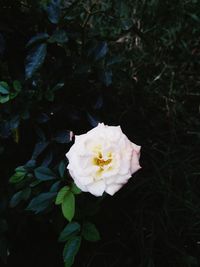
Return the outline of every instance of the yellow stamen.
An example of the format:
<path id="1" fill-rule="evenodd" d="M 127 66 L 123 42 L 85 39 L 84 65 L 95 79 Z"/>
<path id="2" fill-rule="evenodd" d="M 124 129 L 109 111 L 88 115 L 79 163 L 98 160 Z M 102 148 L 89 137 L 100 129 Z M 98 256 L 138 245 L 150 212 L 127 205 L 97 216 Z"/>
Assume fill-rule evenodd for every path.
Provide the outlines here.
<path id="1" fill-rule="evenodd" d="M 112 159 L 109 159 L 105 160 L 101 157 L 103 156 L 99 157 L 97 157 L 93 158 L 93 164 L 98 166 L 102 168 L 103 167 L 106 165 L 109 165 L 112 161 Z"/>

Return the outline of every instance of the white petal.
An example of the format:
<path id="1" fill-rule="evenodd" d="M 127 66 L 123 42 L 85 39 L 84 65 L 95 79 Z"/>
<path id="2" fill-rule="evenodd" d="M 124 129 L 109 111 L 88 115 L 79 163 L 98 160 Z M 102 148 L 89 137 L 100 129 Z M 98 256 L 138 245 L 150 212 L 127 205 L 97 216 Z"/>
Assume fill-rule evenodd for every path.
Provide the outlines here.
<path id="1" fill-rule="evenodd" d="M 109 194 L 112 195 L 113 195 L 124 185 L 120 184 L 112 184 L 107 186 L 105 191 Z"/>
<path id="2" fill-rule="evenodd" d="M 113 143 L 113 142 L 117 142 L 123 134 L 121 130 L 121 127 L 119 126 L 108 126 L 104 129 L 106 130 L 105 132 L 107 139 Z"/>
<path id="3" fill-rule="evenodd" d="M 105 190 L 105 182 L 102 180 L 98 181 L 97 181 L 88 185 L 87 186 L 88 191 L 92 194 L 96 196 L 101 196 Z"/>
<path id="4" fill-rule="evenodd" d="M 131 174 L 129 172 L 129 174 L 121 176 L 118 176 L 115 181 L 116 183 L 123 184 L 127 183 L 128 179 L 131 178 Z"/>
<path id="5" fill-rule="evenodd" d="M 81 175 L 77 176 L 76 177 L 76 173 L 74 171 L 75 175 L 74 173 L 76 180 L 77 181 L 81 184 L 83 185 L 87 185 L 93 182 L 93 178 L 90 176 L 79 176 Z"/>
<path id="6" fill-rule="evenodd" d="M 77 174 L 75 169 L 67 167 L 69 170 L 69 172 L 71 176 L 73 179 L 74 180 L 78 181 L 78 183 L 84 186 L 92 182 L 93 182 L 93 178 L 90 176 L 81 176 Z"/>
<path id="7" fill-rule="evenodd" d="M 105 180 L 106 184 L 109 185 L 115 183 L 117 178 L 116 176 L 109 176 L 111 177 L 106 177 Z"/>
<path id="8" fill-rule="evenodd" d="M 90 158 L 86 156 L 87 157 L 81 156 L 79 158 L 81 164 L 81 168 L 84 168 L 85 169 L 91 166 L 91 158 Z"/>
<path id="9" fill-rule="evenodd" d="M 119 173 L 119 169 L 114 166 L 111 165 L 112 169 L 106 169 L 108 170 L 104 169 L 106 170 L 102 173 L 102 177 L 106 179 L 110 177 L 112 177 Z"/>
<path id="10" fill-rule="evenodd" d="M 95 166 L 90 165 L 87 157 L 83 157 L 76 155 L 78 154 L 72 153 L 70 159 L 69 158 L 69 163 L 67 167 L 69 170 L 73 171 L 73 173 L 75 178 L 83 176 L 83 177 L 87 176 L 91 176 L 90 174 L 97 169 L 94 168 Z"/>
<path id="11" fill-rule="evenodd" d="M 72 178 L 74 179 L 74 173 L 72 169 L 69 169 L 69 172 Z"/>
<path id="12" fill-rule="evenodd" d="M 119 170 L 119 174 L 124 175 L 128 173 L 130 169 L 130 157 L 129 159 L 125 160 L 127 159 L 121 159 Z"/>
<path id="13" fill-rule="evenodd" d="M 68 160 L 70 160 L 73 149 L 73 145 L 68 152 L 67 152 L 65 156 L 66 156 Z"/>

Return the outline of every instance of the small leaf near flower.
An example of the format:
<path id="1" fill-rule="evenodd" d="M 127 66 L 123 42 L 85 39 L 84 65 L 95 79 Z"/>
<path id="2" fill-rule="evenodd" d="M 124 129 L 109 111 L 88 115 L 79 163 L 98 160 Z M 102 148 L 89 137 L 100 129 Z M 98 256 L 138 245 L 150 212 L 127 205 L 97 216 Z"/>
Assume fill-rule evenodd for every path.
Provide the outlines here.
<path id="1" fill-rule="evenodd" d="M 78 188 L 75 183 L 72 183 L 71 189 L 72 193 L 76 194 L 74 195 L 79 194 L 82 192 L 81 189 Z"/>
<path id="2" fill-rule="evenodd" d="M 61 188 L 57 195 L 56 199 L 55 204 L 58 205 L 62 204 L 63 201 L 65 196 L 69 191 L 70 188 L 67 186 L 65 186 Z"/>
<path id="3" fill-rule="evenodd" d="M 69 221 L 71 221 L 73 219 L 75 212 L 75 198 L 73 193 L 69 191 L 64 197 L 62 204 L 62 212 L 65 218 Z"/>

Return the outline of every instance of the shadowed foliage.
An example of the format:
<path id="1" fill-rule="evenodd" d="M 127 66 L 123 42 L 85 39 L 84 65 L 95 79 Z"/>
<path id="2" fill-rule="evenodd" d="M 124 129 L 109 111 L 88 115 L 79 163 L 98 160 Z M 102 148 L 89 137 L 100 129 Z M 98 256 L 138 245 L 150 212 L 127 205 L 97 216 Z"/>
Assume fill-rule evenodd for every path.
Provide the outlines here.
<path id="1" fill-rule="evenodd" d="M 199 118 L 200 90 L 200 47 L 200 6 L 198 0 L 131 0 L 81 0 L 29 0 L 25 1 L 13 0 L 0 0 L 0 196 L 0 266 L 45 266 L 53 267 L 66 266 L 93 267 L 99 266 L 120 267 L 198 267 L 200 263 L 200 163 L 200 122 Z M 96 126 L 100 122 L 110 125 L 121 125 L 123 131 L 132 142 L 142 146 L 141 155 L 141 170 L 113 197 L 105 196 L 96 198 L 86 193 L 80 194 L 66 171 L 67 162 L 65 155 L 73 143 L 72 134 L 82 134 Z"/>

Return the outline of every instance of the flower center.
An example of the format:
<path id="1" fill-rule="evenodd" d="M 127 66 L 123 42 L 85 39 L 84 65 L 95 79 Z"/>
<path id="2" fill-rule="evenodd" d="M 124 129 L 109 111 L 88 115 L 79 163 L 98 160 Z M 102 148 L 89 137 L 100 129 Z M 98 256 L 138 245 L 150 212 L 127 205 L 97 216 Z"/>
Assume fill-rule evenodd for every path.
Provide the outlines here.
<path id="1" fill-rule="evenodd" d="M 107 159 L 104 159 L 102 153 L 100 152 L 98 152 L 96 157 L 94 157 L 92 161 L 93 161 L 93 164 L 99 167 L 99 168 L 96 174 L 98 175 L 96 176 L 101 176 L 102 172 L 104 172 L 106 170 L 111 170 L 112 168 L 113 167 L 109 166 L 112 161 L 112 153 L 109 152 L 107 155 Z"/>
<path id="2" fill-rule="evenodd" d="M 110 157 L 106 160 L 104 160 L 101 152 L 99 152 L 98 155 L 98 157 L 93 158 L 93 164 L 98 166 L 101 167 L 105 167 L 103 166 L 108 165 L 112 162 L 112 158 Z"/>

